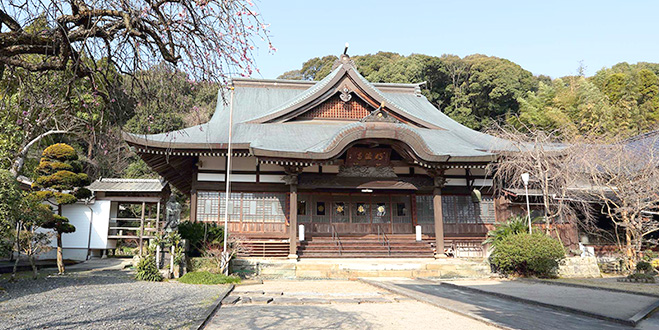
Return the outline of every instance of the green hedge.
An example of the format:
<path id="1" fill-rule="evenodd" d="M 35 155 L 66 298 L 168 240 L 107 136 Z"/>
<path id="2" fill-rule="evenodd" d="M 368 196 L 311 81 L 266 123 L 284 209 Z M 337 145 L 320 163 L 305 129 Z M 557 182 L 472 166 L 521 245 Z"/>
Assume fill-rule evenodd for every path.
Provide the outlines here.
<path id="1" fill-rule="evenodd" d="M 178 280 L 179 282 L 189 284 L 215 284 L 238 283 L 241 281 L 239 277 L 233 276 L 228 276 L 221 274 L 214 274 L 207 271 L 200 271 L 198 272 L 191 272 L 187 273 Z"/>
<path id="2" fill-rule="evenodd" d="M 136 279 L 146 281 L 162 281 L 163 277 L 158 269 L 156 264 L 155 257 L 150 255 L 144 256 L 146 257 L 141 258 L 137 265 L 136 270 L 137 270 L 136 275 Z"/>
<path id="3" fill-rule="evenodd" d="M 495 270 L 503 274 L 515 274 L 523 276 L 554 277 L 558 266 L 559 261 L 565 257 L 565 250 L 560 242 L 550 237 L 540 233 L 531 234 L 525 233 L 511 235 L 498 242 L 496 247 L 490 257 L 490 261 Z"/>

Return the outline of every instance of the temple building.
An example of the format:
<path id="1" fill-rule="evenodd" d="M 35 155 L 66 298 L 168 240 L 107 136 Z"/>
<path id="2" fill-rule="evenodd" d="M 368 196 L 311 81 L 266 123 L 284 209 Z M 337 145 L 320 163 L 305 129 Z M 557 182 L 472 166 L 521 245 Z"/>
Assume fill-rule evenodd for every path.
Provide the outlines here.
<path id="1" fill-rule="evenodd" d="M 191 198 L 191 221 L 223 223 L 226 207 L 229 214 L 228 232 L 261 247 L 252 251 L 251 255 L 300 257 L 372 257 L 393 256 L 410 257 L 454 255 L 482 256 L 481 242 L 499 218 L 498 205 L 485 167 L 496 159 L 496 151 L 506 146 L 506 141 L 470 129 L 449 118 L 430 103 L 421 93 L 422 84 L 371 83 L 360 75 L 350 57 L 344 54 L 335 64 L 332 72 L 320 81 L 233 79 L 233 90 L 227 88 L 224 99 L 218 96 L 217 109 L 208 123 L 169 133 L 150 135 L 125 134 L 124 138 L 150 167 Z M 228 206 L 224 201 L 230 133 L 231 137 L 231 192 Z"/>

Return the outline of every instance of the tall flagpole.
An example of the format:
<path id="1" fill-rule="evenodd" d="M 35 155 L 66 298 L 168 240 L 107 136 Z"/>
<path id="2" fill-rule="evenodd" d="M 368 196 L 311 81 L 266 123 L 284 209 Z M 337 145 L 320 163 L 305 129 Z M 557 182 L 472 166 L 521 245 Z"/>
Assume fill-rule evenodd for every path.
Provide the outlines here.
<path id="1" fill-rule="evenodd" d="M 223 248 L 223 253 L 224 269 L 225 275 L 228 275 L 229 271 L 228 265 L 229 259 L 229 254 L 227 249 L 228 231 L 228 215 L 230 195 L 230 186 L 231 182 L 230 178 L 231 172 L 232 148 L 232 135 L 233 119 L 234 97 L 234 93 L 235 91 L 234 86 L 230 86 L 231 93 L 230 102 L 229 117 L 228 144 L 225 183 L 226 190 L 225 195 L 224 231 Z"/>

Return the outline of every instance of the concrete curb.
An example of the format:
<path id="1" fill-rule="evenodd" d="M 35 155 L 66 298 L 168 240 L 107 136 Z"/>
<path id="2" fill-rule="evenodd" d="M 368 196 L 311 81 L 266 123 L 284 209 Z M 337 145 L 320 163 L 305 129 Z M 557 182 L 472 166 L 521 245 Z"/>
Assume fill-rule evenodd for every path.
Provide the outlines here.
<path id="1" fill-rule="evenodd" d="M 515 279 L 518 281 L 525 281 L 535 283 L 550 285 L 558 285 L 562 286 L 582 288 L 599 290 L 619 293 L 623 293 L 639 295 L 651 297 L 655 298 L 659 298 L 659 294 L 645 293 L 619 289 L 611 288 L 598 287 L 575 283 L 570 283 L 555 281 L 557 282 L 547 280 L 535 279 Z"/>
<path id="2" fill-rule="evenodd" d="M 235 286 L 234 284 L 230 284 L 230 287 L 213 302 L 207 309 L 205 314 L 206 316 L 201 320 L 195 322 L 189 329 L 194 329 L 199 330 L 204 329 L 210 320 L 215 314 L 220 307 L 223 300 L 234 290 Z"/>
<path id="3" fill-rule="evenodd" d="M 644 315 L 640 316 L 641 312 L 644 312 L 645 310 L 638 313 L 629 319 L 625 319 L 608 316 L 594 313 L 569 307 L 557 305 L 521 298 L 514 296 L 493 292 L 483 290 L 470 287 L 462 286 L 450 283 L 423 279 L 418 279 L 420 280 L 445 286 L 464 291 L 469 291 L 498 297 L 506 299 L 544 307 L 567 312 L 600 319 L 634 327 L 641 320 L 651 313 L 655 308 L 659 307 L 659 305 L 646 312 Z M 654 304 L 646 308 L 647 309 L 655 305 Z"/>
<path id="4" fill-rule="evenodd" d="M 426 303 L 436 307 L 470 318 L 501 329 L 512 330 L 513 328 L 508 327 L 504 325 L 497 323 L 485 318 L 475 314 L 452 308 L 427 300 L 418 298 L 421 293 L 413 294 L 409 293 L 405 290 L 400 289 L 393 285 L 389 285 L 378 281 L 369 280 L 364 278 L 358 278 L 359 281 L 396 294 L 410 298 L 420 302 Z"/>

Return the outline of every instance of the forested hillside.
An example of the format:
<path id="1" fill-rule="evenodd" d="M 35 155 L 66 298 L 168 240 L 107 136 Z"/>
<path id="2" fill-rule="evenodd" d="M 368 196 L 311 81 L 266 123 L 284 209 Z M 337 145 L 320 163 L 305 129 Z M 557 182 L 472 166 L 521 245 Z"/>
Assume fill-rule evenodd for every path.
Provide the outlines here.
<path id="1" fill-rule="evenodd" d="M 486 130 L 493 121 L 510 123 L 519 127 L 536 127 L 547 130 L 558 130 L 565 135 L 588 132 L 604 135 L 629 136 L 655 129 L 659 116 L 659 64 L 647 63 L 630 64 L 622 63 L 600 70 L 593 76 L 576 75 L 552 79 L 546 76 L 536 76 L 509 60 L 477 54 L 461 58 L 454 55 L 431 56 L 418 54 L 406 56 L 388 52 L 352 57 L 361 73 L 372 82 L 416 83 L 425 81 L 424 94 L 438 109 L 465 125 L 478 130 Z M 62 72 L 30 73 L 23 70 L 5 71 L 0 82 L 0 94 L 4 101 L 0 111 L 0 165 L 8 169 L 17 156 L 21 145 L 47 130 L 68 129 L 68 134 L 49 136 L 40 141 L 40 146 L 31 151 L 22 174 L 30 176 L 43 147 L 55 142 L 66 142 L 75 147 L 86 165 L 86 171 L 94 178 L 102 176 L 145 177 L 154 175 L 142 161 L 131 153 L 120 137 L 121 130 L 145 134 L 172 131 L 207 121 L 216 107 L 218 84 L 194 81 L 182 72 L 174 71 L 166 65 L 159 65 L 129 76 L 117 72 L 104 80 L 110 79 L 105 88 L 114 88 L 111 99 L 100 97 L 106 91 L 90 92 L 90 88 L 80 81 L 63 86 L 61 81 L 68 81 Z M 278 78 L 288 79 L 320 80 L 330 72 L 336 56 L 326 56 L 311 59 L 303 63 L 301 69 L 286 72 Z"/>
<path id="2" fill-rule="evenodd" d="M 509 60 L 477 54 L 461 58 L 454 55 L 443 55 L 439 57 L 416 54 L 405 56 L 388 52 L 353 57 L 359 72 L 372 82 L 416 83 L 426 81 L 427 85 L 423 92 L 429 100 L 443 112 L 465 125 L 482 131 L 493 121 L 505 121 L 518 126 L 535 126 L 542 129 L 559 130 L 564 134 L 589 132 L 628 136 L 654 129 L 659 118 L 659 64 L 649 63 L 628 64 L 623 62 L 600 70 L 592 77 L 586 77 L 582 74 L 552 79 L 546 76 L 536 76 Z M 326 56 L 307 60 L 299 70 L 288 71 L 278 78 L 286 79 L 320 80 L 330 72 L 336 56 Z"/>

